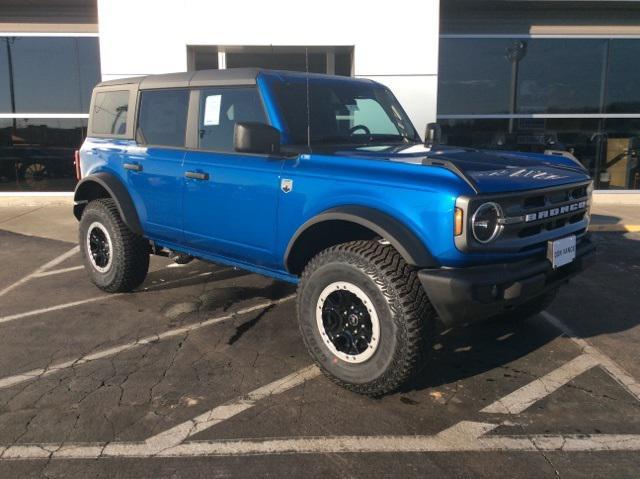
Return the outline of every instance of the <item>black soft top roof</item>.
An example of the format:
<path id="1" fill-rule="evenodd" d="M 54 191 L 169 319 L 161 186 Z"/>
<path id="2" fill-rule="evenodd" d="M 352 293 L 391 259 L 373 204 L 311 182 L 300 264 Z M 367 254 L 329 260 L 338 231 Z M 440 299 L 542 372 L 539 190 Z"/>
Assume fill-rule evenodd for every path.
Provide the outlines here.
<path id="1" fill-rule="evenodd" d="M 255 85 L 259 73 L 264 72 L 283 77 L 303 77 L 305 73 L 289 71 L 285 71 L 256 68 L 236 68 L 219 70 L 215 69 L 198 71 L 140 76 L 111 80 L 99 83 L 96 88 L 121 85 L 136 85 L 138 89 L 178 88 L 182 87 L 201 86 Z M 339 77 L 347 80 L 374 83 L 370 80 L 364 79 L 357 79 L 350 77 Z M 312 77 L 336 78 L 337 76 L 311 73 Z"/>

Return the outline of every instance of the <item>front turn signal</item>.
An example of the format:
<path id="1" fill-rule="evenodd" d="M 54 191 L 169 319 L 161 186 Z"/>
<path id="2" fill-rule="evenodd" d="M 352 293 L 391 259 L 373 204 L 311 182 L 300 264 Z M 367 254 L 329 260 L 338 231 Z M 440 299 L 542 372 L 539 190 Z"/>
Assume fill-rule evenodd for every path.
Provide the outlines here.
<path id="1" fill-rule="evenodd" d="M 454 235 L 456 236 L 460 236 L 463 232 L 463 210 L 460 208 L 455 208 L 454 219 Z"/>

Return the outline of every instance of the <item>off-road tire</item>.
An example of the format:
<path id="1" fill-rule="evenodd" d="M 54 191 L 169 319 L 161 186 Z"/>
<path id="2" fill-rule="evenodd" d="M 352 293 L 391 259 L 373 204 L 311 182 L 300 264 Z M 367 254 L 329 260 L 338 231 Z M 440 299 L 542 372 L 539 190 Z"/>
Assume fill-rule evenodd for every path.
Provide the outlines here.
<path id="1" fill-rule="evenodd" d="M 356 241 L 338 245 L 322 251 L 309 262 L 301 276 L 297 296 L 297 311 L 299 327 L 306 346 L 311 356 L 328 378 L 337 384 L 356 393 L 376 397 L 396 391 L 411 379 L 423 366 L 429 328 L 435 321 L 436 315 L 421 285 L 415 268 L 407 264 L 393 247 L 376 241 Z M 334 354 L 324 342 L 316 317 L 316 308 L 321 308 L 319 300 L 323 290 L 329 285 L 341 281 L 346 281 L 358 287 L 371 299 L 380 324 L 379 343 L 372 356 L 364 362 L 355 364 L 347 362 Z"/>
<path id="2" fill-rule="evenodd" d="M 80 221 L 79 234 L 79 244 L 84 264 L 92 282 L 99 288 L 109 293 L 127 292 L 132 291 L 144 281 L 148 272 L 150 248 L 147 240 L 131 231 L 122 221 L 114 200 L 110 199 L 99 199 L 90 202 L 85 208 Z M 96 224 L 101 225 L 108 234 L 111 242 L 110 263 L 106 271 L 99 271 L 89 257 L 87 241 L 89 227 Z"/>
<path id="3" fill-rule="evenodd" d="M 522 321 L 533 316 L 534 316 L 547 309 L 555 299 L 557 294 L 556 289 L 543 294 L 524 303 L 507 312 L 493 318 L 498 321 Z"/>

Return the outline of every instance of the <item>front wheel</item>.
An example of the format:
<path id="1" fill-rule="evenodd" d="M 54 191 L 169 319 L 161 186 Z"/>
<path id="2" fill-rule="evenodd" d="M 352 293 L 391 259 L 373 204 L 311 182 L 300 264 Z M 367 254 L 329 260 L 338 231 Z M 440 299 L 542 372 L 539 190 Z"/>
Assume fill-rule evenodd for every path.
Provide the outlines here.
<path id="1" fill-rule="evenodd" d="M 79 243 L 86 270 L 89 274 L 93 283 L 99 288 L 110 293 L 131 291 L 141 284 L 144 280 L 148 271 L 149 263 L 149 243 L 142 237 L 131 231 L 123 222 L 113 199 L 100 199 L 92 201 L 85 207 L 80 221 L 79 234 Z"/>
<path id="2" fill-rule="evenodd" d="M 435 320 L 435 314 L 419 281 L 415 269 L 407 264 L 393 247 L 374 241 L 357 241 L 339 245 L 325 250 L 312 259 L 303 272 L 298 289 L 297 311 L 300 330 L 309 353 L 327 376 L 336 383 L 352 391 L 371 396 L 380 396 L 397 390 L 419 371 L 423 363 L 426 339 L 426 326 Z"/>

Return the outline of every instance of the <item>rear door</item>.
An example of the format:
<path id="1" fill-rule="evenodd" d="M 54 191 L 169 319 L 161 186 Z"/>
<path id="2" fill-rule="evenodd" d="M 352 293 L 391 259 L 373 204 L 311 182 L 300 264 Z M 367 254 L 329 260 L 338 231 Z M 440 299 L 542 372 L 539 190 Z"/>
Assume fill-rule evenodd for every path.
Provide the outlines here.
<path id="1" fill-rule="evenodd" d="M 182 212 L 183 162 L 185 155 L 185 135 L 189 96 L 189 91 L 185 89 L 165 89 L 140 91 L 136 132 L 136 146 L 129 147 L 126 155 L 123 159 L 123 167 L 125 171 L 127 187 L 133 196 L 144 231 L 151 238 L 178 243 L 182 242 Z"/>
<path id="2" fill-rule="evenodd" d="M 193 92 L 198 95 L 197 104 L 197 136 L 196 147 L 188 151 L 184 162 L 185 185 L 183 210 L 185 240 L 191 247 L 236 260 L 273 268 L 276 264 L 273 254 L 276 228 L 276 217 L 282 159 L 265 155 L 238 153 L 233 151 L 233 135 L 235 123 L 239 121 L 268 122 L 256 86 L 206 88 Z"/>

